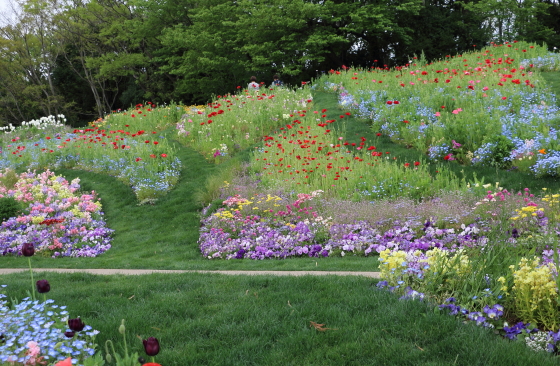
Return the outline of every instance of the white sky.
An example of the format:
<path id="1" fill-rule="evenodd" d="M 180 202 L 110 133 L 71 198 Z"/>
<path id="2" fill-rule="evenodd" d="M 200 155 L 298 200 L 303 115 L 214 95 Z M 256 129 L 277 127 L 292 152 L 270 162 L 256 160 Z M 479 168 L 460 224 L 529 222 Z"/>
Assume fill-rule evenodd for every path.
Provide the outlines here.
<path id="1" fill-rule="evenodd" d="M 4 25 L 5 24 L 4 22 L 6 17 L 10 18 L 9 16 L 11 13 L 11 6 L 9 5 L 10 1 L 11 0 L 0 0 L 0 26 Z"/>
<path id="2" fill-rule="evenodd" d="M 8 4 L 8 0 L 0 0 L 0 11 L 2 12 L 7 10 L 8 8 L 9 10 Z"/>

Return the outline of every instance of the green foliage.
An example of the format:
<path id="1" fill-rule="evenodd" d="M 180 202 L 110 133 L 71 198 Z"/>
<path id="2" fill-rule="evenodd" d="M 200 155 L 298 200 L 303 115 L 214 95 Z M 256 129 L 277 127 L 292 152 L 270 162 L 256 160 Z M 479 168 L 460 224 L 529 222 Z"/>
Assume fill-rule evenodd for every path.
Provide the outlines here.
<path id="1" fill-rule="evenodd" d="M 204 207 L 211 203 L 217 202 L 221 193 L 221 189 L 232 181 L 233 177 L 242 171 L 240 159 L 232 159 L 220 165 L 220 169 L 218 173 L 210 176 L 206 179 L 206 183 L 202 186 L 197 188 L 193 194 L 194 202 L 201 207 Z"/>
<path id="2" fill-rule="evenodd" d="M 486 140 L 487 143 L 491 144 L 492 155 L 489 162 L 491 165 L 501 169 L 505 169 L 511 166 L 511 161 L 505 160 L 510 156 L 512 149 L 516 146 L 509 139 L 502 135 L 494 135 Z"/>
<path id="3" fill-rule="evenodd" d="M 224 94 L 245 86 L 252 74 L 268 86 L 277 72 L 287 85 L 298 85 L 315 77 L 320 73 L 343 66 L 380 67 L 409 64 L 412 56 L 424 53 L 428 62 L 489 44 L 495 37 L 500 41 L 519 39 L 558 46 L 560 31 L 557 20 L 560 6 L 554 2 L 533 0 L 524 2 L 487 0 L 474 2 L 453 0 L 444 1 L 396 0 L 390 5 L 369 1 L 340 1 L 284 0 L 262 1 L 241 0 L 234 2 L 223 0 L 204 1 L 98 0 L 64 2 L 57 0 L 28 0 L 17 17 L 0 28 L 0 117 L 0 125 L 38 118 L 42 116 L 64 112 L 71 124 L 85 123 L 146 99 L 159 104 L 175 100 L 190 103 L 206 103 L 213 95 Z"/>
<path id="4" fill-rule="evenodd" d="M 0 197 L 0 222 L 4 221 L 12 217 L 17 217 L 20 212 L 21 212 L 22 208 L 21 204 L 15 198 L 11 197 Z"/>
<path id="5" fill-rule="evenodd" d="M 18 182 L 19 178 L 15 170 L 9 169 L 7 169 L 2 176 L 1 174 L 0 177 L 0 185 L 9 190 L 13 189 L 16 183 Z"/>

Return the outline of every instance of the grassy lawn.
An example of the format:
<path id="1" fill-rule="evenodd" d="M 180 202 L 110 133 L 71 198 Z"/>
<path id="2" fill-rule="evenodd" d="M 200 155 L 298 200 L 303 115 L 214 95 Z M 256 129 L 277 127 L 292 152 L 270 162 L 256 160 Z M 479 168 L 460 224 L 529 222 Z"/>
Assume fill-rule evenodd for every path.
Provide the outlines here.
<path id="1" fill-rule="evenodd" d="M 542 75 L 546 82 L 557 97 L 557 102 L 557 103 L 560 107 L 560 98 L 558 98 L 560 94 L 560 72 L 544 72 L 546 73 L 542 73 Z"/>
<path id="2" fill-rule="evenodd" d="M 67 305 L 71 317 L 80 316 L 85 323 L 100 331 L 96 339 L 101 346 L 110 338 L 119 350 L 123 340 L 117 329 L 124 318 L 127 331 L 127 343 L 142 356 L 144 352 L 139 338 L 157 337 L 162 348 L 155 361 L 163 365 L 470 365 L 552 365 L 558 363 L 547 354 L 533 352 L 521 342 L 513 342 L 496 336 L 481 327 L 463 324 L 451 316 L 437 312 L 422 302 L 398 300 L 396 296 L 375 287 L 376 280 L 357 277 L 320 277 L 308 276 L 297 278 L 261 276 L 233 276 L 198 274 L 132 276 L 99 276 L 84 274 L 65 275 L 49 273 L 36 274 L 36 278 L 48 278 L 52 289 L 48 295 L 58 303 Z M 30 282 L 27 274 L 14 274 L 3 277 L 10 297 L 23 298 Z M 310 322 L 324 324 L 325 331 L 317 331 Z"/>

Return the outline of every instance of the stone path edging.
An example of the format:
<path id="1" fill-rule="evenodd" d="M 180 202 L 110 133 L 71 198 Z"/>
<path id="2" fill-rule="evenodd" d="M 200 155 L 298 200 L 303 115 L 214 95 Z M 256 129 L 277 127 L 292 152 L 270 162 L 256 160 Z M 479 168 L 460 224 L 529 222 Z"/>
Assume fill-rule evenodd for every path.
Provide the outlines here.
<path id="1" fill-rule="evenodd" d="M 142 269 L 67 269 L 45 268 L 35 268 L 34 273 L 45 272 L 72 273 L 87 273 L 99 275 L 113 275 L 117 274 L 128 275 L 142 275 L 156 273 L 168 274 L 175 273 L 211 273 L 229 275 L 262 275 L 285 276 L 301 276 L 310 275 L 321 276 L 328 275 L 351 276 L 360 276 L 374 278 L 379 278 L 379 272 L 361 272 L 339 271 L 243 271 L 225 270 L 221 271 L 217 270 L 164 270 Z M 28 271 L 29 269 L 25 268 L 9 269 L 0 268 L 0 274 L 8 274 Z"/>

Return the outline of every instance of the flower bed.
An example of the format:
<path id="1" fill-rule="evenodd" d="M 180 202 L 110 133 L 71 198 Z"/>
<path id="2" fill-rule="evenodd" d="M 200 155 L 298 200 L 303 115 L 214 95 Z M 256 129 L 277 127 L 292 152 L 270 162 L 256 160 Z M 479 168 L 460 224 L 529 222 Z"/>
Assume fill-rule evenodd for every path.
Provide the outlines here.
<path id="1" fill-rule="evenodd" d="M 391 70 L 386 69 L 331 71 L 330 75 L 322 76 L 316 85 L 322 89 L 339 93 L 339 104 L 365 119 L 373 121 L 373 128 L 390 137 L 396 142 L 416 148 L 435 160 L 456 160 L 465 164 L 478 164 L 503 168 L 515 167 L 525 172 L 531 172 L 537 176 L 560 175 L 560 149 L 557 142 L 558 121 L 560 117 L 560 109 L 557 105 L 555 96 L 546 88 L 538 71 L 558 68 L 558 54 L 550 54 L 542 47 L 521 42 L 512 44 L 497 45 L 463 55 L 449 56 L 444 60 L 428 64 L 421 60 L 414 60 L 404 66 Z"/>
<path id="2" fill-rule="evenodd" d="M 85 324 L 79 332 L 72 332 L 67 326 L 69 315 L 66 306 L 55 305 L 53 300 L 48 300 L 44 302 L 36 301 L 27 298 L 12 307 L 8 306 L 5 295 L 0 292 L 0 333 L 2 337 L 0 344 L 0 363 L 28 365 L 40 365 L 47 364 L 52 365 L 54 361 L 70 358 L 76 362 L 95 355 L 95 337 L 99 332 Z"/>
<path id="3" fill-rule="evenodd" d="M 95 191 L 88 194 L 79 194 L 79 178 L 70 182 L 48 170 L 40 174 L 29 171 L 16 176 L 13 171 L 5 170 L 0 173 L 0 198 L 11 197 L 21 204 L 21 212 L 18 216 L 9 218 L 1 223 L 0 240 L 0 254 L 5 255 L 21 255 L 21 248 L 24 243 L 32 243 L 39 255 L 57 257 L 61 256 L 78 257 L 94 257 L 111 248 L 111 235 L 113 230 L 107 228 L 101 209 L 101 204 L 96 200 Z M 12 187 L 5 186 L 10 177 L 13 183 Z"/>
<path id="4" fill-rule="evenodd" d="M 560 338 L 560 305 L 557 280 L 559 258 L 558 237 L 560 230 L 560 195 L 544 192 L 537 197 L 527 190 L 513 193 L 498 187 L 483 194 L 491 186 L 471 187 L 469 194 L 453 196 L 436 198 L 422 202 L 404 201 L 377 202 L 378 212 L 389 206 L 400 212 L 386 211 L 369 217 L 364 205 L 353 204 L 353 212 L 331 198 L 323 197 L 323 192 L 315 191 L 292 198 L 284 193 L 248 195 L 250 188 L 228 184 L 224 189 L 224 203 L 207 207 L 204 213 L 199 244 L 203 255 L 210 259 L 282 259 L 290 257 L 364 256 L 379 255 L 382 282 L 379 287 L 385 287 L 407 299 L 420 299 L 441 305 L 440 310 L 448 309 L 451 314 L 490 328 L 511 339 L 523 338 L 532 349 L 557 352 L 557 343 Z M 451 216 L 444 207 L 453 207 L 457 214 Z M 242 194 L 227 195 L 235 190 Z"/>
<path id="5" fill-rule="evenodd" d="M 80 169 L 114 176 L 132 188 L 139 201 L 153 200 L 167 193 L 179 180 L 181 164 L 169 143 L 161 131 L 178 119 L 178 106 L 160 107 L 139 104 L 134 108 L 128 111 L 113 114 L 92 123 L 90 128 L 80 129 L 71 129 L 57 120 L 47 118 L 35 123 L 23 123 L 19 128 L 10 128 L 0 136 L 4 143 L 0 151 L 0 169 L 7 168 L 16 169 L 24 167 L 29 169 L 62 168 Z"/>

